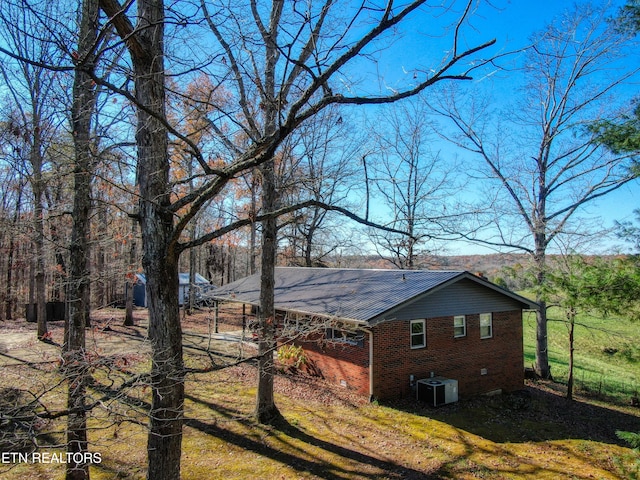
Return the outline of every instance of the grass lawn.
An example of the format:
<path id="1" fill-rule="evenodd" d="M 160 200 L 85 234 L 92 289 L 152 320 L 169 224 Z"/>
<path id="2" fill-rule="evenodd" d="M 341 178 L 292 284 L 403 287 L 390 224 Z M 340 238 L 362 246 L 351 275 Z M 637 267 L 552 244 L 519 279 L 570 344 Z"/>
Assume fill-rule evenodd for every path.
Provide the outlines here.
<path id="1" fill-rule="evenodd" d="M 581 314 L 577 320 L 581 325 L 576 327 L 575 336 L 575 346 L 574 375 L 577 389 L 587 393 L 621 403 L 628 403 L 633 395 L 637 397 L 640 390 L 640 324 L 627 319 L 615 318 L 605 319 Z M 549 354 L 552 374 L 555 380 L 566 383 L 568 372 L 569 343 L 567 327 L 563 320 L 562 311 L 553 307 L 549 312 L 548 334 Z M 535 317 L 533 313 L 525 313 L 524 332 L 525 365 L 530 366 L 535 363 Z"/>
<path id="2" fill-rule="evenodd" d="M 550 382 L 531 383 L 519 394 L 471 398 L 439 408 L 430 408 L 410 398 L 387 404 L 371 404 L 345 390 L 308 377 L 279 376 L 276 381 L 276 398 L 282 417 L 272 426 L 257 425 L 252 418 L 256 373 L 250 364 L 213 372 L 190 374 L 187 381 L 182 462 L 182 479 L 527 479 L 632 479 L 640 475 L 637 455 L 616 438 L 615 431 L 622 428 L 640 430 L 640 411 L 633 407 L 594 402 L 579 396 L 576 402 L 566 402 Z M 149 389 L 142 384 L 129 389 L 126 396 L 106 401 L 93 413 L 89 435 L 92 452 L 99 452 L 103 462 L 91 468 L 92 479 L 141 479 L 145 478 L 146 438 L 144 403 L 149 401 Z M 54 363 L 33 364 L 3 366 L 0 387 L 36 390 L 50 387 L 44 399 L 52 411 L 64 405 L 64 395 Z M 64 465 L 51 463 L 0 463 L 1 479 L 64 479 Z M 100 386 L 116 385 L 130 373 L 148 368 L 148 360 L 138 348 L 126 360 L 113 363 L 118 368 L 98 369 L 93 373 Z M 38 425 L 40 450 L 61 452 L 64 428 L 63 420 L 52 420 Z M 99 346 L 100 335 L 126 335 L 128 342 L 144 339 L 143 328 L 114 328 L 94 336 Z M 197 350 L 185 348 L 188 365 L 196 366 L 208 358 Z"/>
<path id="3" fill-rule="evenodd" d="M 640 428 L 640 418 L 625 410 L 611 410 L 577 401 L 579 408 L 567 407 L 563 399 L 539 385 L 515 396 L 480 397 L 438 409 L 428 408 L 409 399 L 389 406 L 357 402 L 336 392 L 313 399 L 313 386 L 288 378 L 279 378 L 277 400 L 282 412 L 282 419 L 268 427 L 255 424 L 251 418 L 253 403 L 253 370 L 247 366 L 193 377 L 188 381 L 181 478 L 188 479 L 458 479 L 488 478 L 493 479 L 632 479 L 638 472 L 632 451 L 620 445 L 612 438 L 614 428 L 633 423 Z M 113 422 L 101 413 L 92 422 L 90 437 L 92 451 L 101 453 L 102 463 L 92 469 L 92 479 L 144 479 L 146 433 L 144 427 L 127 422 Z M 2 479 L 63 479 L 63 466 L 53 464 L 21 464 L 9 469 L 2 464 Z M 49 424 L 49 428 L 60 441 L 62 426 Z M 579 425 L 593 422 L 592 430 Z"/>

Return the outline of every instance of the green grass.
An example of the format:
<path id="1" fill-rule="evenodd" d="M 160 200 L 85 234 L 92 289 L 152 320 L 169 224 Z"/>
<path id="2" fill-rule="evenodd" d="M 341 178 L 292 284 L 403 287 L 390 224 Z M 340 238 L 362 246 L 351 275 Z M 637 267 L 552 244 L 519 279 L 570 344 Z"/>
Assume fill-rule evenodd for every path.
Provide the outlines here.
<path id="1" fill-rule="evenodd" d="M 632 395 L 637 395 L 640 388 L 640 324 L 623 318 L 602 318 L 586 315 L 579 315 L 575 332 L 574 375 L 577 388 L 584 393 L 606 397 L 619 403 L 628 403 Z M 562 321 L 564 317 L 559 309 L 551 308 L 549 312 L 548 335 L 549 356 L 552 374 L 556 381 L 566 383 L 568 376 L 569 342 L 566 324 Z M 535 314 L 525 312 L 524 321 L 524 336 L 525 366 L 532 366 L 535 361 Z"/>

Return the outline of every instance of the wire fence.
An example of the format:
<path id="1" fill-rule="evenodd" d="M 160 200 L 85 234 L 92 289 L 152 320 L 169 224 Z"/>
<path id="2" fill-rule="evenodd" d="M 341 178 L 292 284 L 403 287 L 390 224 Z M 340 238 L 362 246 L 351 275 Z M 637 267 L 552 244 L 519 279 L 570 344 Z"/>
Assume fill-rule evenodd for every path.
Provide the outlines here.
<path id="1" fill-rule="evenodd" d="M 597 372 L 577 368 L 574 372 L 574 385 L 576 390 L 595 397 L 612 398 L 622 403 L 628 403 L 639 407 L 640 380 L 637 378 L 622 379 L 618 377 L 612 377 L 609 372 L 604 370 Z M 568 380 L 568 368 L 556 368 L 553 374 L 555 381 L 566 384 Z"/>

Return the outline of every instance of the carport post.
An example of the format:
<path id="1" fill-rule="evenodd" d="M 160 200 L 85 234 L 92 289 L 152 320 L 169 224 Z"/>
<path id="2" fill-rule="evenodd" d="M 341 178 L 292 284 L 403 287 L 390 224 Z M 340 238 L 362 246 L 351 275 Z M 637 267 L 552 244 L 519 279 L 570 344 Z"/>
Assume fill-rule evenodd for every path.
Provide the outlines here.
<path id="1" fill-rule="evenodd" d="M 219 333 L 218 330 L 219 310 L 219 302 L 216 300 L 214 303 L 214 333 Z"/>

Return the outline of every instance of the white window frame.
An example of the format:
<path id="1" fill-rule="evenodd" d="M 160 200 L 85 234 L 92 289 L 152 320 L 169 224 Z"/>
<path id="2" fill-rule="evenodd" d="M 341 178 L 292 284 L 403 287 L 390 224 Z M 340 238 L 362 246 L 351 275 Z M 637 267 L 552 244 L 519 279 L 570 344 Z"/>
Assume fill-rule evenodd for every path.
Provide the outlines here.
<path id="1" fill-rule="evenodd" d="M 479 315 L 480 331 L 480 338 L 482 339 L 493 338 L 493 330 L 492 313 L 483 313 Z M 483 328 L 487 329 L 487 326 L 489 330 L 488 335 L 483 335 Z"/>
<path id="2" fill-rule="evenodd" d="M 460 338 L 465 337 L 467 333 L 466 324 L 466 316 L 464 315 L 457 315 L 453 317 L 454 337 L 455 338 Z M 462 327 L 462 331 L 463 330 L 461 334 L 456 334 L 456 329 Z M 456 324 L 456 320 L 460 320 L 458 319 L 462 319 L 462 323 L 463 324 L 459 325 Z"/>
<path id="3" fill-rule="evenodd" d="M 427 343 L 426 334 L 426 320 L 422 319 L 416 320 L 410 320 L 410 345 L 411 349 L 425 348 Z M 420 324 L 422 327 L 422 331 L 418 333 L 414 333 L 413 328 L 414 324 Z M 414 345 L 413 338 L 418 336 L 422 336 L 422 343 L 418 345 Z"/>
<path id="4" fill-rule="evenodd" d="M 287 312 L 283 321 L 283 328 L 290 334 L 297 334 L 305 332 L 305 330 L 310 330 L 309 328 L 310 320 L 308 316 L 302 314 Z"/>

